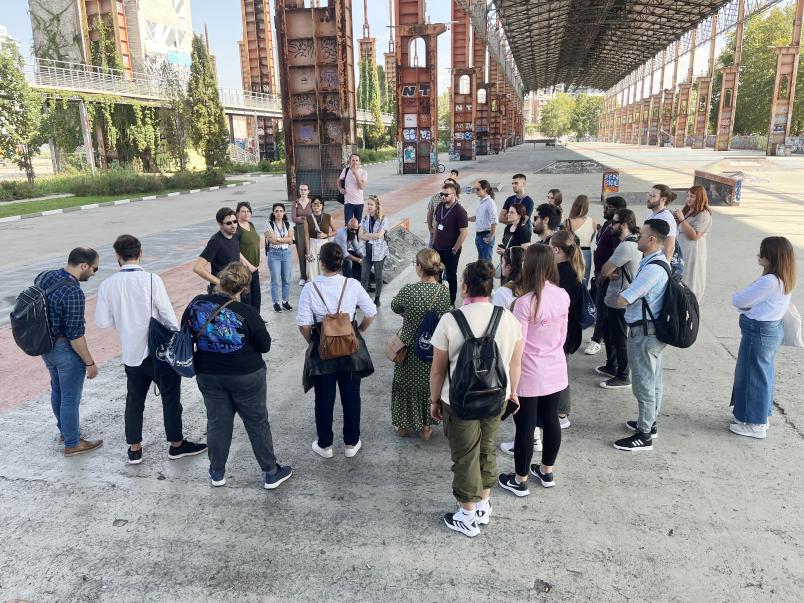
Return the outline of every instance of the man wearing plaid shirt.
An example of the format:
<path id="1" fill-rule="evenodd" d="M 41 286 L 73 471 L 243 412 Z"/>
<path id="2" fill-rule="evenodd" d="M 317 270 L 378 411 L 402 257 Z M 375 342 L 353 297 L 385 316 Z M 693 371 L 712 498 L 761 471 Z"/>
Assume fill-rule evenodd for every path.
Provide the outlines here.
<path id="1" fill-rule="evenodd" d="M 72 456 L 96 449 L 102 445 L 103 440 L 87 440 L 80 437 L 79 426 L 79 406 L 85 377 L 91 379 L 97 376 L 98 370 L 88 348 L 85 336 L 85 296 L 79 285 L 96 274 L 99 264 L 99 256 L 95 250 L 88 248 L 76 248 L 71 251 L 65 268 L 43 272 L 36 277 L 35 283 L 45 290 L 51 289 L 47 296 L 49 327 L 54 340 L 53 349 L 42 356 L 51 378 L 51 405 L 63 438 L 65 456 Z"/>

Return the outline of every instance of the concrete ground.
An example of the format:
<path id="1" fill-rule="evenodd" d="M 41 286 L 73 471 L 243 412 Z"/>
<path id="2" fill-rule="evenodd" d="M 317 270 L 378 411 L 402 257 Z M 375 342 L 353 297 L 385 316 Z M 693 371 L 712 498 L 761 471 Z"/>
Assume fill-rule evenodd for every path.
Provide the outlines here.
<path id="1" fill-rule="evenodd" d="M 277 491 L 266 492 L 242 426 L 237 423 L 224 488 L 210 488 L 205 457 L 168 461 L 158 400 L 149 397 L 145 425 L 145 463 L 127 466 L 122 422 L 126 388 L 115 334 L 89 327 L 90 346 L 103 361 L 98 379 L 87 382 L 81 408 L 83 434 L 106 439 L 100 451 L 67 460 L 61 454 L 41 360 L 25 358 L 11 343 L 7 327 L 0 328 L 0 540 L 0 600 L 95 600 L 444 601 L 506 600 L 571 601 L 799 601 L 804 591 L 804 477 L 804 418 L 800 404 L 802 387 L 801 350 L 781 349 L 777 359 L 777 394 L 768 440 L 746 440 L 728 432 L 728 401 L 740 332 L 729 295 L 756 277 L 759 241 L 768 234 L 784 234 L 793 240 L 800 262 L 804 261 L 804 159 L 779 159 L 749 177 L 740 207 L 715 207 L 701 332 L 694 348 L 665 352 L 665 398 L 654 452 L 634 455 L 613 450 L 611 442 L 627 433 L 622 422 L 635 417 L 636 404 L 629 390 L 604 391 L 592 369 L 601 359 L 577 354 L 570 360 L 573 397 L 572 426 L 564 432 L 552 491 L 533 486 L 524 500 L 495 489 L 491 522 L 474 541 L 445 529 L 439 515 L 454 508 L 448 448 L 440 431 L 428 442 L 395 436 L 390 424 L 391 367 L 381 348 L 400 323 L 388 303 L 397 290 L 415 278 L 410 269 L 385 288 L 380 316 L 366 336 L 378 371 L 363 382 L 362 452 L 346 460 L 337 444 L 335 458 L 323 461 L 309 450 L 315 436 L 312 396 L 301 389 L 302 342 L 291 315 L 263 311 L 275 344 L 268 356 L 269 410 L 278 459 L 293 466 L 295 475 Z M 258 228 L 273 201 L 283 198 L 283 179 L 272 178 L 246 188 L 33 219 L 0 226 L 0 300 L 7 301 L 42 268 L 59 266 L 71 246 L 93 244 L 103 256 L 100 276 L 85 285 L 90 305 L 99 281 L 116 268 L 109 246 L 117 235 L 128 231 L 144 239 L 147 267 L 161 272 L 178 312 L 203 286 L 188 268 L 215 226 L 212 217 L 218 206 L 245 198 L 256 204 Z M 522 146 L 503 155 L 460 164 L 462 185 L 477 176 L 507 183 L 512 172 L 526 172 L 531 196 L 540 203 L 549 187 L 562 188 L 567 208 L 576 194 L 599 195 L 601 174 L 544 176 L 537 171 L 556 159 L 593 159 L 622 171 L 622 190 L 638 194 L 657 182 L 689 187 L 693 170 L 723 158 L 749 154 L 587 144 L 553 149 Z M 395 176 L 392 164 L 371 169 L 369 191 L 381 193 L 395 219 L 411 218 L 412 230 L 424 234 L 424 206 L 442 176 Z M 185 434 L 192 439 L 204 439 L 204 406 L 193 380 L 183 383 Z M 498 471 L 512 471 L 512 459 L 499 453 Z M 512 437 L 510 420 L 500 428 L 499 442 Z M 464 262 L 476 256 L 472 244 L 466 244 Z M 793 299 L 804 308 L 801 287 Z M 464 198 L 471 214 L 476 200 Z"/>

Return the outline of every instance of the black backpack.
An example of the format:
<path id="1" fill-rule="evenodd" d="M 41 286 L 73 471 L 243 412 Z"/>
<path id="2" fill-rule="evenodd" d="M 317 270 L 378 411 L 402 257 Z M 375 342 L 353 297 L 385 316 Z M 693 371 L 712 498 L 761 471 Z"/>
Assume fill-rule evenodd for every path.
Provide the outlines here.
<path id="1" fill-rule="evenodd" d="M 10 318 L 13 337 L 17 345 L 29 356 L 39 356 L 53 350 L 54 339 L 50 331 L 48 319 L 48 306 L 47 297 L 58 288 L 71 282 L 71 279 L 62 279 L 51 285 L 48 289 L 44 289 L 37 284 L 32 285 L 21 292 L 17 298 Z"/>
<path id="2" fill-rule="evenodd" d="M 488 328 L 482 337 L 475 337 L 461 310 L 455 310 L 451 312 L 465 340 L 458 356 L 455 368 L 450 378 L 449 396 L 451 409 L 458 418 L 464 420 L 480 420 L 501 415 L 506 396 L 507 376 L 494 338 L 504 309 L 495 305 Z"/>
<path id="3" fill-rule="evenodd" d="M 661 266 L 668 274 L 667 286 L 663 299 L 663 306 L 657 317 L 653 315 L 644 298 L 642 298 L 642 310 L 644 325 L 648 324 L 645 316 L 649 315 L 654 324 L 657 339 L 671 346 L 681 348 L 688 348 L 696 341 L 699 328 L 699 305 L 693 292 L 682 282 L 673 278 L 666 262 L 660 260 L 649 263 Z"/>

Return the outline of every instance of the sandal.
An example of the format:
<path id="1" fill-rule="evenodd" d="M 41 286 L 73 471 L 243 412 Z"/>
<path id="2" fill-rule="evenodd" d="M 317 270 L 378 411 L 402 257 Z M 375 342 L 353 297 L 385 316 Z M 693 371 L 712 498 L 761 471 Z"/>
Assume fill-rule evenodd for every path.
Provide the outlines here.
<path id="1" fill-rule="evenodd" d="M 428 441 L 431 437 L 433 433 L 433 429 L 429 426 L 425 426 L 420 430 L 419 437 L 424 441 Z"/>
<path id="2" fill-rule="evenodd" d="M 407 437 L 409 433 L 407 428 L 400 428 L 396 426 L 394 426 L 394 428 L 397 433 L 400 437 Z"/>

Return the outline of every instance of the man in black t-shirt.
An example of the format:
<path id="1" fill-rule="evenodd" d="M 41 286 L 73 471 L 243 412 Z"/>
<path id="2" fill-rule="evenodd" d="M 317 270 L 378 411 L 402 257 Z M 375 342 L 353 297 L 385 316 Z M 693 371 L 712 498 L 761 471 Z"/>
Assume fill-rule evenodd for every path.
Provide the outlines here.
<path id="1" fill-rule="evenodd" d="M 445 266 L 445 277 L 449 285 L 451 302 L 453 306 L 457 295 L 457 271 L 462 245 L 468 234 L 468 216 L 466 210 L 457 202 L 456 187 L 452 182 L 445 182 L 441 194 L 443 201 L 435 208 L 434 215 L 436 226 L 433 232 L 433 248 L 439 253 L 441 260 Z"/>
<path id="2" fill-rule="evenodd" d="M 529 228 L 534 207 L 534 202 L 530 196 L 526 194 L 525 190 L 526 182 L 526 176 L 521 173 L 517 173 L 512 178 L 512 188 L 514 195 L 509 196 L 505 201 L 500 212 L 498 219 L 501 224 L 508 224 L 508 218 L 507 214 L 510 206 L 516 203 L 524 205 L 528 219 L 526 223 Z"/>
<path id="3" fill-rule="evenodd" d="M 237 219 L 234 210 L 228 207 L 223 207 L 216 214 L 216 219 L 219 225 L 219 231 L 211 237 L 193 267 L 193 272 L 210 283 L 207 289 L 210 293 L 219 282 L 218 275 L 223 268 L 230 263 L 240 261 L 253 273 L 256 269 L 240 252 L 240 243 L 237 234 Z M 248 303 L 247 295 L 245 295 L 244 303 Z"/>

